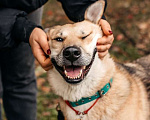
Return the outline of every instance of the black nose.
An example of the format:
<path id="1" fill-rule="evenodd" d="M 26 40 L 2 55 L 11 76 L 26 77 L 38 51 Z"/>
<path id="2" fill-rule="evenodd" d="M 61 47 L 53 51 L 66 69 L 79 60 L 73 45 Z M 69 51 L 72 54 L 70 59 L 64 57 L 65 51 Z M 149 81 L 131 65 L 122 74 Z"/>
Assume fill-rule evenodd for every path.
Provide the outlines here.
<path id="1" fill-rule="evenodd" d="M 72 62 L 76 60 L 81 56 L 81 52 L 80 48 L 73 46 L 69 47 L 67 47 L 63 52 L 63 56 L 68 60 Z"/>

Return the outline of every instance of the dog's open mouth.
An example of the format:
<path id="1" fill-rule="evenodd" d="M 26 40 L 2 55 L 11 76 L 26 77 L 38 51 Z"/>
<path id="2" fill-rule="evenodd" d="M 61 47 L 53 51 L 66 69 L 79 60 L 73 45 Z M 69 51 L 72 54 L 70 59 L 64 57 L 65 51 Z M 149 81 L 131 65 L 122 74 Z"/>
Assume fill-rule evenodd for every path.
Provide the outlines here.
<path id="1" fill-rule="evenodd" d="M 73 84 L 78 83 L 82 81 L 89 71 L 91 67 L 95 57 L 96 51 L 97 50 L 95 50 L 91 61 L 89 65 L 85 66 L 73 66 L 75 65 L 68 66 L 64 66 L 62 67 L 58 66 L 54 58 L 51 59 L 51 60 L 53 64 L 57 70 L 62 76 L 66 81 L 67 82 Z"/>
<path id="2" fill-rule="evenodd" d="M 67 78 L 70 79 L 78 79 L 82 77 L 83 76 L 83 72 L 85 68 L 85 66 L 81 67 L 82 66 L 64 66 L 64 72 Z"/>

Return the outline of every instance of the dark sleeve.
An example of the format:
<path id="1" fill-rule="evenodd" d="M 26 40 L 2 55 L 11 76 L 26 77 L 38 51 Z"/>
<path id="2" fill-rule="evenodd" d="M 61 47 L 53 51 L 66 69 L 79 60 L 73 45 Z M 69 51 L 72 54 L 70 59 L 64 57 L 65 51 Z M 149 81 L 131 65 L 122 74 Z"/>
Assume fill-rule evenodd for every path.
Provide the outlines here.
<path id="1" fill-rule="evenodd" d="M 88 7 L 88 6 L 97 1 L 99 0 L 57 0 L 60 1 L 64 10 L 66 14 L 69 18 L 71 20 L 75 22 L 78 22 L 84 20 L 84 16 L 85 12 Z M 104 11 L 105 11 L 107 4 L 107 0 L 105 0 L 105 7 Z M 105 19 L 105 17 L 103 14 L 102 18 Z"/>
<path id="2" fill-rule="evenodd" d="M 49 0 L 0 0 L 0 7 L 11 8 L 12 8 L 24 11 L 28 13 L 29 13 L 37 9 L 38 8 L 39 8 L 47 2 Z"/>
<path id="3" fill-rule="evenodd" d="M 19 43 L 23 41 L 24 42 L 28 43 L 29 42 L 29 38 L 32 31 L 35 27 L 41 27 L 39 26 L 38 26 L 32 22 L 27 19 L 26 16 L 27 14 L 25 12 L 14 9 L 0 8 L 0 17 L 1 15 L 0 20 L 0 50 L 6 48 L 14 47 L 15 46 Z"/>

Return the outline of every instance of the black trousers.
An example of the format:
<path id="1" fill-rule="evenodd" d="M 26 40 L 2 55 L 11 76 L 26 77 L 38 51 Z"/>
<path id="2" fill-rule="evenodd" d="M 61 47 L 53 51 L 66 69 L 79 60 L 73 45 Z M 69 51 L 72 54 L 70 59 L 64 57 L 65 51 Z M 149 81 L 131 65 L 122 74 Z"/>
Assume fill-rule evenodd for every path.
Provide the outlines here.
<path id="1" fill-rule="evenodd" d="M 34 65 L 34 58 L 30 47 L 29 44 L 25 43 L 21 43 L 18 47 L 3 51 L 0 51 L 0 99 L 2 96 L 4 109 L 6 114 L 7 120 L 36 120 L 36 96 L 37 90 L 36 83 L 36 79 L 34 71 L 35 66 Z M 34 21 L 35 23 L 40 24 L 41 18 L 41 9 L 38 9 L 38 10 L 34 12 L 28 16 L 30 20 Z M 1 109 L 0 112 L 0 120 L 2 119 L 1 116 Z"/>
<path id="2" fill-rule="evenodd" d="M 37 93 L 36 85 L 36 81 L 34 71 L 34 58 L 32 54 L 31 49 L 29 45 L 24 43 L 21 43 L 17 48 L 13 49 L 0 53 L 0 63 L 1 79 L 3 90 L 3 94 L 2 96 L 4 109 L 8 120 L 35 120 L 36 118 L 36 91 Z"/>

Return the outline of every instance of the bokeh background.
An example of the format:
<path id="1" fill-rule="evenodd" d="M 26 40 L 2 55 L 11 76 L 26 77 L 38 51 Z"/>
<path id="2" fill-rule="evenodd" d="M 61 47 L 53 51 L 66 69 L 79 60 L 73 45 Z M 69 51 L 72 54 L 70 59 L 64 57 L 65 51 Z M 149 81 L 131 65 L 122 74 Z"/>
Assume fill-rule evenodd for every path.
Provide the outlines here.
<path id="1" fill-rule="evenodd" d="M 150 0 L 108 0 L 108 5 L 106 11 L 106 18 L 107 20 L 110 24 L 111 25 L 115 40 L 110 50 L 111 55 L 116 61 L 121 62 L 129 62 L 134 60 L 145 55 L 150 54 Z M 37 120 L 56 120 L 57 112 L 55 109 L 56 106 L 58 101 L 58 96 L 54 95 L 47 81 L 47 75 L 45 71 L 41 68 L 37 62 L 35 62 L 36 66 L 36 71 L 38 90 L 38 97 L 37 99 L 38 103 Z M 67 17 L 64 12 L 62 8 L 60 3 L 59 3 L 55 0 L 49 0 L 44 7 L 43 15 L 42 24 L 44 28 L 51 27 L 55 25 L 62 25 L 68 23 L 72 23 Z M 5 116 L 4 113 L 3 116 Z"/>

